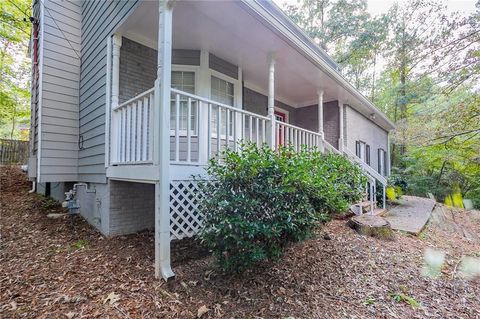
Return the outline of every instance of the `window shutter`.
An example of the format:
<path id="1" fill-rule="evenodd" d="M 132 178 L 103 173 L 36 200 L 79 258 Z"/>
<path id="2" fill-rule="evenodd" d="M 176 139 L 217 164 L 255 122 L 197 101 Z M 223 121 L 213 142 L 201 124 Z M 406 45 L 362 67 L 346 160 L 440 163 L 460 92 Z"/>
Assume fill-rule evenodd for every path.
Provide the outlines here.
<path id="1" fill-rule="evenodd" d="M 383 169 L 383 176 L 387 176 L 387 166 L 389 162 L 387 161 L 388 157 L 387 159 L 387 153 L 385 150 L 383 153 L 384 160 Z"/>
<path id="2" fill-rule="evenodd" d="M 360 157 L 360 142 L 358 141 L 356 141 L 356 156 L 359 157 Z"/>
<path id="3" fill-rule="evenodd" d="M 366 163 L 370 165 L 370 145 L 367 145 L 365 146 L 366 150 L 365 148 L 366 156 Z"/>
<path id="4" fill-rule="evenodd" d="M 378 167 L 377 171 L 381 174 L 382 174 L 382 172 L 381 157 L 382 157 L 381 152 L 383 150 L 379 149 L 378 148 L 377 155 Z"/>

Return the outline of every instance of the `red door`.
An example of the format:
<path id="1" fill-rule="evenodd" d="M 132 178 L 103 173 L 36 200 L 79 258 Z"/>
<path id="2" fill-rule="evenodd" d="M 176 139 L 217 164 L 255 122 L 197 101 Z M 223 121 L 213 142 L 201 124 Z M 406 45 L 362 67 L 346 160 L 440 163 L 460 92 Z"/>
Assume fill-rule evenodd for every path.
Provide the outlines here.
<path id="1" fill-rule="evenodd" d="M 283 126 L 279 126 L 279 127 L 276 133 L 277 133 L 277 137 L 276 140 L 278 144 L 277 146 L 280 145 L 284 145 L 285 141 L 284 140 L 284 132 L 285 128 Z M 275 110 L 274 113 L 276 121 L 277 121 L 285 123 L 287 122 L 287 114 L 281 111 Z"/>

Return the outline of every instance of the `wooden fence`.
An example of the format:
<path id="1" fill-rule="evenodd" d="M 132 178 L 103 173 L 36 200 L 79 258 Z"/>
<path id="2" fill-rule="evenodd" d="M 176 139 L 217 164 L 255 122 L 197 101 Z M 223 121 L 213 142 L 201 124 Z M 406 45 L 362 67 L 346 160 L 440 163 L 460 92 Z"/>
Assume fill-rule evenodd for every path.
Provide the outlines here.
<path id="1" fill-rule="evenodd" d="M 14 140 L 4 139 L 0 139 L 0 165 L 12 165 L 27 164 L 28 157 L 29 151 L 29 141 Z"/>

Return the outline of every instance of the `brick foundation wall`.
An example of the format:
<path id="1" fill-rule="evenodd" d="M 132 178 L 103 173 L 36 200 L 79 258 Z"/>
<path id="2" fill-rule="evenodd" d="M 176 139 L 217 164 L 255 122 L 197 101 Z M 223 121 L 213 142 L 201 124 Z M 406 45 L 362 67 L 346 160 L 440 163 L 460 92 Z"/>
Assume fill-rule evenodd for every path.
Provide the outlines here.
<path id="1" fill-rule="evenodd" d="M 109 235 L 116 235 L 134 233 L 142 230 L 154 228 L 155 194 L 155 186 L 151 184 L 138 183 L 118 181 L 111 181 L 110 186 L 110 208 Z"/>

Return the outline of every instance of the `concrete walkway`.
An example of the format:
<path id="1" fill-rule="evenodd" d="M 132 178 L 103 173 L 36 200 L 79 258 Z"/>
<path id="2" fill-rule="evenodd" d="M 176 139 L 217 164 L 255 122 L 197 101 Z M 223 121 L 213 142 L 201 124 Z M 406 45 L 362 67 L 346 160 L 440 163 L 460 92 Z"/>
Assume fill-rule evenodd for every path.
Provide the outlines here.
<path id="1" fill-rule="evenodd" d="M 397 202 L 400 204 L 388 210 L 384 218 L 390 222 L 392 229 L 399 230 L 414 234 L 416 235 L 420 233 L 430 217 L 435 204 L 433 200 L 426 198 L 411 196 L 404 196 Z"/>

